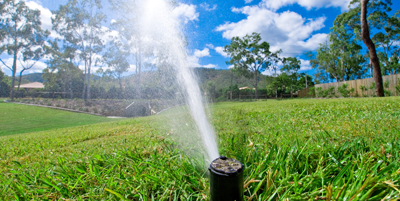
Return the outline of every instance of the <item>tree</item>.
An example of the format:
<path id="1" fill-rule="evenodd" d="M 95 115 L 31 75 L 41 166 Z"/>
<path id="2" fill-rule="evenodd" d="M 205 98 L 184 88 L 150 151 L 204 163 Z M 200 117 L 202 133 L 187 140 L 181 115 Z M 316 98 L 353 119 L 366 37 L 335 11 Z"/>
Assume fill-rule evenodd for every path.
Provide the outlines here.
<path id="1" fill-rule="evenodd" d="M 102 9 L 101 0 L 69 0 L 67 4 L 60 7 L 57 11 L 54 12 L 55 16 L 52 20 L 54 29 L 62 36 L 65 38 L 65 42 L 70 43 L 72 47 L 78 50 L 80 59 L 83 60 L 85 69 L 84 71 L 85 75 L 85 79 L 82 96 L 83 99 L 90 99 L 91 73 L 91 67 L 95 64 L 99 53 L 104 49 L 104 42 L 101 37 L 104 35 L 105 31 L 101 24 L 106 21 L 106 17 L 101 10 Z"/>
<path id="2" fill-rule="evenodd" d="M 283 59 L 283 65 L 282 70 L 286 72 L 288 74 L 288 78 L 287 81 L 289 82 L 286 84 L 290 86 L 290 93 L 292 98 L 293 96 L 293 89 L 294 85 L 296 85 L 298 78 L 298 72 L 300 69 L 301 61 L 294 57 L 288 57 Z"/>
<path id="3" fill-rule="evenodd" d="M 353 31 L 347 30 L 342 24 L 338 23 L 333 25 L 329 34 L 329 42 L 320 45 L 317 51 L 316 57 L 312 52 L 306 53 L 309 58 L 313 67 L 317 69 L 316 78 L 322 82 L 328 82 L 333 79 L 338 82 L 355 79 L 361 79 L 362 77 L 368 69 L 365 57 L 361 53 L 362 47 L 358 44 L 359 42 Z"/>
<path id="4" fill-rule="evenodd" d="M 120 86 L 120 91 L 122 92 L 123 91 L 122 80 L 123 73 L 127 72 L 130 66 L 129 61 L 128 63 L 127 57 L 129 56 L 129 52 L 127 51 L 126 50 L 121 42 L 117 40 L 114 40 L 110 42 L 110 43 L 106 53 L 104 54 L 103 58 L 109 69 L 106 70 L 105 73 L 113 77 L 117 78 Z"/>
<path id="5" fill-rule="evenodd" d="M 382 77 L 381 69 L 378 55 L 377 54 L 376 47 L 370 36 L 370 30 L 376 29 L 377 30 L 381 29 L 386 22 L 389 18 L 388 12 L 392 11 L 391 10 L 390 5 L 392 4 L 390 0 L 352 0 L 350 3 L 348 12 L 344 12 L 335 19 L 335 23 L 339 23 L 343 25 L 347 30 L 353 30 L 357 34 L 356 36 L 362 39 L 362 40 L 367 47 L 369 51 L 369 56 L 373 69 L 373 75 L 376 85 L 376 95 L 382 97 L 380 96 L 384 96 Z"/>
<path id="6" fill-rule="evenodd" d="M 0 97 L 4 97 L 8 95 L 9 93 L 10 88 L 8 84 L 6 82 L 6 78 L 4 74 L 1 70 L 1 67 L 0 69 Z"/>
<path id="7" fill-rule="evenodd" d="M 380 31 L 371 38 L 379 49 L 380 47 L 383 51 L 378 51 L 378 57 L 381 62 L 382 72 L 383 75 L 392 74 L 396 74 L 399 70 L 399 61 L 400 47 L 398 43 L 400 40 L 400 19 L 398 16 L 400 11 L 393 16 L 389 17 L 385 21 L 381 22 L 382 31 Z"/>
<path id="8" fill-rule="evenodd" d="M 82 70 L 79 69 L 78 65 L 74 63 L 76 55 L 76 49 L 68 45 L 68 43 L 61 43 L 61 47 L 59 44 L 59 40 L 55 39 L 54 41 L 49 41 L 50 46 L 46 47 L 46 52 L 50 57 L 47 68 L 43 70 L 43 76 L 46 80 L 45 84 L 46 88 L 52 91 L 60 91 L 64 94 L 69 93 L 69 97 L 72 98 L 74 97 L 74 91 L 76 92 L 79 88 L 79 84 L 83 83 L 82 81 L 83 75 Z"/>
<path id="9" fill-rule="evenodd" d="M 44 31 L 41 29 L 40 10 L 33 10 L 26 6 L 25 1 L 10 0 L 6 0 L 0 4 L 2 8 L 0 12 L 1 16 L 1 26 L 0 26 L 2 35 L 1 37 L 2 43 L 0 47 L 0 54 L 6 51 L 8 55 L 12 56 L 12 66 L 10 66 L 0 58 L 1 63 L 9 69 L 11 70 L 12 76 L 12 80 L 10 92 L 10 97 L 12 101 L 14 99 L 15 77 L 17 69 L 17 61 L 22 58 L 23 61 L 32 60 L 39 60 L 43 53 L 44 43 L 49 33 L 48 31 Z M 21 72 L 21 76 L 25 69 L 25 68 Z"/>
<path id="10" fill-rule="evenodd" d="M 268 42 L 261 42 L 261 37 L 259 33 L 254 33 L 251 35 L 247 35 L 242 38 L 238 37 L 233 37 L 230 45 L 225 46 L 224 50 L 230 57 L 230 61 L 226 63 L 234 66 L 232 70 L 238 74 L 248 78 L 254 77 L 255 97 L 258 98 L 257 92 L 258 75 L 263 72 L 271 66 L 275 62 L 279 59 L 278 55 L 281 51 L 274 52 L 274 53 L 269 50 L 270 46 Z"/>
<path id="11" fill-rule="evenodd" d="M 363 74 L 368 70 L 365 67 L 366 61 L 365 57 L 361 53 L 362 47 L 358 43 L 360 42 L 355 35 L 353 31 L 347 30 L 343 25 L 339 24 L 334 24 L 329 35 L 330 47 L 334 55 L 335 55 L 338 72 L 340 76 L 339 81 L 347 81 L 353 79 L 361 79 Z"/>
<path id="12" fill-rule="evenodd" d="M 370 0 L 362 0 L 361 3 L 361 23 L 362 35 L 361 37 L 364 43 L 367 47 L 370 53 L 370 58 L 374 71 L 374 78 L 376 85 L 376 95 L 379 97 L 384 97 L 383 83 L 381 71 L 379 61 L 379 59 L 377 55 L 375 45 L 372 41 L 370 37 L 370 35 L 368 23 L 366 18 L 367 14 L 367 5 L 369 1 Z"/>

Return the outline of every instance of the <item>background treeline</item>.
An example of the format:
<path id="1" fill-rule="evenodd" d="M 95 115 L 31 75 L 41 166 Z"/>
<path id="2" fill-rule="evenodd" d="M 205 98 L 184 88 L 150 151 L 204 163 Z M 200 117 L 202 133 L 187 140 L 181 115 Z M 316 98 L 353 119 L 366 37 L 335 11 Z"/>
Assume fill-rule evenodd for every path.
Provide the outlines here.
<path id="1" fill-rule="evenodd" d="M 110 0 L 106 9 L 99 0 L 71 0 L 53 12 L 53 30 L 41 30 L 40 11 L 28 8 L 24 1 L 6 0 L 1 3 L 0 54 L 8 54 L 13 61 L 11 66 L 0 58 L 1 63 L 12 72 L 10 77 L 0 74 L 0 96 L 9 96 L 13 99 L 15 87 L 28 81 L 43 81 L 45 85 L 44 93 L 59 94 L 65 98 L 80 98 L 84 99 L 101 98 L 133 98 L 138 99 L 163 98 L 176 96 L 178 85 L 165 83 L 175 78 L 169 75 L 171 67 L 160 59 L 155 63 L 150 60 L 161 55 L 155 55 L 153 47 L 146 42 L 135 27 L 140 14 L 133 3 L 127 0 Z M 291 97 L 296 91 L 321 83 L 338 82 L 400 73 L 400 24 L 399 11 L 392 11 L 390 0 L 377 1 L 373 0 L 367 1 L 367 22 L 372 40 L 376 48 L 379 65 L 379 75 L 370 61 L 371 52 L 362 41 L 361 4 L 359 0 L 352 0 L 349 6 L 349 10 L 336 17 L 326 42 L 314 52 L 308 52 L 304 55 L 309 59 L 313 69 L 313 75 L 302 72 L 299 58 L 288 57 L 284 58 L 281 51 L 269 52 L 269 43 L 263 41 L 257 32 L 242 38 L 234 37 L 230 45 L 225 46 L 225 50 L 232 59 L 228 62 L 234 67 L 229 70 L 195 69 L 202 91 L 212 100 L 225 100 L 231 92 L 233 98 L 239 94 L 261 96 L 278 97 L 289 94 Z M 47 65 L 42 74 L 35 74 L 27 77 L 22 74 L 35 66 L 36 62 L 45 60 Z M 107 8 L 115 13 L 115 20 L 109 21 L 104 12 Z M 239 63 L 234 59 L 244 55 L 252 55 L 243 63 Z M 232 54 L 239 48 L 245 50 L 241 56 Z M 246 52 L 256 44 L 258 52 Z M 267 71 L 274 72 L 271 77 L 262 74 Z M 384 91 L 383 83 L 376 82 L 376 87 L 381 86 Z M 240 87 L 248 87 L 251 89 L 239 91 Z"/>

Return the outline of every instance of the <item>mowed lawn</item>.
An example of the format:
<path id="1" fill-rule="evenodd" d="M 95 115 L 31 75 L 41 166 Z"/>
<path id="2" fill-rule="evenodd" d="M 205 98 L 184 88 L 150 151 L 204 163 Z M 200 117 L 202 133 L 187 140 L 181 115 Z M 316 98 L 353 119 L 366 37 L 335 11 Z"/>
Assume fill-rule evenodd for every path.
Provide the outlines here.
<path id="1" fill-rule="evenodd" d="M 210 121 L 218 135 L 219 154 L 238 159 L 244 164 L 245 200 L 350 200 L 354 201 L 375 200 L 398 200 L 400 196 L 400 97 L 382 98 L 332 99 L 299 99 L 278 101 L 274 100 L 251 102 L 235 102 L 217 103 L 210 106 Z M 207 173 L 207 164 L 199 155 L 200 140 L 191 134 L 194 127 L 190 122 L 190 115 L 182 108 L 175 108 L 159 115 L 97 124 L 0 137 L 0 200 L 209 200 L 209 183 Z"/>
<path id="2" fill-rule="evenodd" d="M 19 104 L 7 103 L 0 101 L 0 136 L 18 134 L 31 132 L 42 131 L 60 128 L 64 128 L 74 126 L 79 126 L 110 121 L 114 121 L 114 119 L 81 113 L 77 113 L 53 109 L 43 107 L 23 105 Z"/>

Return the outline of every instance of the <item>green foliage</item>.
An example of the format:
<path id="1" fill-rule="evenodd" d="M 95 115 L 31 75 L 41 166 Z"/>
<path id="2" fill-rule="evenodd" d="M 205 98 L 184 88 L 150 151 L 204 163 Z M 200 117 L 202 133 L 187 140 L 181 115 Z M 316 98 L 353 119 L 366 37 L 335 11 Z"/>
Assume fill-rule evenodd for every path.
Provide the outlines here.
<path id="1" fill-rule="evenodd" d="M 280 60 L 278 55 L 281 51 L 274 52 L 274 53 L 270 51 L 270 44 L 267 42 L 261 42 L 261 37 L 259 33 L 254 33 L 251 35 L 247 35 L 242 38 L 238 37 L 233 37 L 230 45 L 225 46 L 224 51 L 230 56 L 230 61 L 226 63 L 234 66 L 232 70 L 238 74 L 248 78 L 254 77 L 255 95 L 257 99 L 258 80 L 257 76 L 263 72 L 267 69 L 274 65 Z"/>
<path id="2" fill-rule="evenodd" d="M 347 90 L 348 84 L 343 84 L 343 85 L 338 87 L 338 90 L 340 94 L 344 97 L 349 97 L 349 91 Z"/>
<path id="3" fill-rule="evenodd" d="M 323 98 L 328 98 L 337 97 L 335 89 L 335 87 L 331 86 L 332 87 L 327 88 L 329 89 L 323 90 L 322 87 L 317 87 L 316 90 L 316 97 Z"/>
<path id="4" fill-rule="evenodd" d="M 309 90 L 308 95 L 312 97 L 315 97 L 316 93 L 315 90 L 316 92 L 316 88 L 315 87 L 311 87 Z"/>
<path id="5" fill-rule="evenodd" d="M 1 67 L 0 69 L 0 97 L 5 97 L 9 96 L 10 87 L 6 82 L 6 77 L 2 71 L 1 72 Z"/>
<path id="6" fill-rule="evenodd" d="M 41 29 L 40 11 L 36 9 L 31 9 L 26 5 L 25 1 L 10 0 L 6 0 L 1 3 L 0 18 L 1 23 L 0 30 L 1 34 L 0 39 L 1 44 L 0 47 L 0 54 L 6 53 L 12 58 L 13 62 L 12 66 L 7 65 L 1 58 L 0 62 L 11 71 L 12 75 L 11 76 L 12 80 L 10 88 L 11 92 L 9 97 L 13 100 L 14 96 L 15 81 L 17 69 L 22 69 L 20 72 L 20 79 L 24 71 L 32 68 L 35 63 L 43 57 L 45 44 L 44 44 L 49 32 Z M 24 65 L 20 62 L 21 66 L 17 68 L 17 60 L 23 60 L 24 62 L 31 61 L 29 65 Z"/>
<path id="7" fill-rule="evenodd" d="M 214 82 L 210 81 L 207 84 L 207 90 L 206 88 L 207 94 L 207 96 L 212 100 L 213 100 L 217 97 L 216 90 L 216 86 Z"/>
<path id="8" fill-rule="evenodd" d="M 52 21 L 54 30 L 59 34 L 65 38 L 63 46 L 64 48 L 70 50 L 63 52 L 69 55 L 64 57 L 68 58 L 80 58 L 83 62 L 85 69 L 85 76 L 82 99 L 90 99 L 91 75 L 91 68 L 96 65 L 99 61 L 97 61 L 96 56 L 102 52 L 105 45 L 101 38 L 105 33 L 102 27 L 102 23 L 106 22 L 106 17 L 102 11 L 101 1 L 97 0 L 69 0 L 67 4 L 60 6 L 58 10 L 54 11 L 55 16 Z"/>
<path id="9" fill-rule="evenodd" d="M 219 137 L 218 141 L 220 154 L 238 159 L 245 165 L 244 176 L 246 185 L 244 190 L 246 198 L 255 197 L 259 200 L 317 200 L 323 198 L 327 200 L 344 200 L 354 198 L 358 200 L 383 200 L 388 197 L 395 198 L 400 195 L 396 189 L 400 182 L 399 163 L 400 162 L 398 132 L 400 128 L 398 123 L 399 115 L 393 108 L 400 108 L 400 102 L 398 97 L 371 99 L 305 100 L 269 101 L 245 103 L 220 103 L 213 106 L 211 120 Z M 49 199 L 94 200 L 209 200 L 209 183 L 203 159 L 197 155 L 192 145 L 178 144 L 173 140 L 184 137 L 178 132 L 179 127 L 184 127 L 189 114 L 183 111 L 176 116 L 177 125 L 166 125 L 165 122 L 171 117 L 167 114 L 143 118 L 129 119 L 120 121 L 20 135 L 8 136 L 0 138 L 0 196 L 0 200 L 45 200 Z"/>
<path id="10" fill-rule="evenodd" d="M 397 81 L 398 85 L 397 83 L 397 87 L 396 85 L 395 88 L 398 94 L 399 92 L 400 94 L 400 78 L 398 78 Z"/>
<path id="11" fill-rule="evenodd" d="M 336 94 L 335 87 L 331 86 L 329 88 L 325 90 L 324 94 L 325 96 L 323 97 L 333 98 L 331 97 L 336 97 Z"/>
<path id="12" fill-rule="evenodd" d="M 385 96 L 391 96 L 392 95 L 390 90 L 389 89 L 389 85 L 390 85 L 389 81 L 386 81 L 383 83 Z"/>
<path id="13" fill-rule="evenodd" d="M 311 52 L 306 53 L 306 55 L 310 60 L 313 68 L 317 69 L 316 78 L 321 82 L 330 82 L 332 79 L 337 81 L 337 82 L 355 79 L 361 79 L 363 75 L 367 72 L 368 66 L 364 57 L 361 53 L 362 47 L 357 43 L 359 42 L 355 37 L 353 31 L 346 30 L 343 25 L 338 24 L 334 24 L 329 35 L 329 43 L 321 44 L 317 51 L 316 55 Z"/>
<path id="14" fill-rule="evenodd" d="M 316 97 L 320 97 L 318 98 L 323 97 L 324 97 L 324 93 L 322 89 L 322 87 L 317 87 L 316 90 Z"/>
<path id="15" fill-rule="evenodd" d="M 376 86 L 375 82 L 372 82 L 370 87 L 369 88 L 370 90 L 374 90 L 376 87 Z"/>

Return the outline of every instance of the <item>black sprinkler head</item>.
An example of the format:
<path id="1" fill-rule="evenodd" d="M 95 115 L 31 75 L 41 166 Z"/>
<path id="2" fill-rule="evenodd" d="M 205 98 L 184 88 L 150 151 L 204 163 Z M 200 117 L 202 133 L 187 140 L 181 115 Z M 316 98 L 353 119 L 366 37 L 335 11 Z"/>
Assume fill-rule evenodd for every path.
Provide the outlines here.
<path id="1" fill-rule="evenodd" d="M 243 178 L 243 174 L 244 166 L 237 160 L 223 156 L 220 157 L 211 162 L 209 169 L 210 173 L 210 191 L 211 201 L 243 201 L 243 187 L 244 183 Z"/>

